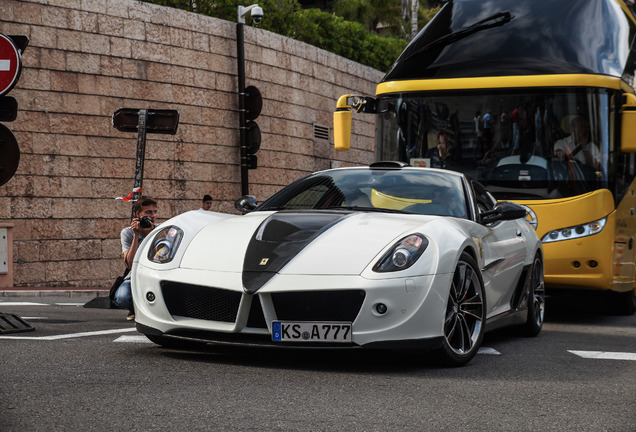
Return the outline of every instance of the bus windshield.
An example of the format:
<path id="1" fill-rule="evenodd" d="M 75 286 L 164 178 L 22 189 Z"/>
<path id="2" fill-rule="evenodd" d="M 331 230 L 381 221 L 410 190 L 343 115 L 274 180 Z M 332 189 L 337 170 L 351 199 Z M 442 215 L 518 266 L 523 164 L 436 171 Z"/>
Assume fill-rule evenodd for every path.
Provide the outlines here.
<path id="1" fill-rule="evenodd" d="M 383 96 L 377 99 L 378 128 L 376 153 L 378 160 L 399 160 L 416 166 L 452 169 L 466 173 L 482 182 L 496 198 L 530 200 L 569 197 L 608 187 L 608 171 L 613 150 L 610 146 L 612 130 L 609 117 L 613 91 L 599 88 L 555 88 L 536 90 L 473 90 L 469 91 L 405 93 Z"/>

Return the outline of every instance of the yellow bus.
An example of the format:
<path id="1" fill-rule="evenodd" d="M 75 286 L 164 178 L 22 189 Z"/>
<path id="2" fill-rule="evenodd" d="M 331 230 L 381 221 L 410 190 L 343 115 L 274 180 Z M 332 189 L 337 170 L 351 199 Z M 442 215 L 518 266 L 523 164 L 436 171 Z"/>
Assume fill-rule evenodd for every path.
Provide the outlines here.
<path id="1" fill-rule="evenodd" d="M 462 171 L 481 181 L 497 199 L 514 201 L 527 207 L 529 220 L 544 246 L 546 292 L 607 291 L 616 313 L 634 313 L 636 271 L 634 245 L 636 230 L 636 103 L 635 90 L 636 48 L 636 22 L 631 2 L 616 0 L 495 0 L 456 0 L 448 2 L 409 44 L 377 87 L 375 97 L 342 95 L 334 112 L 334 141 L 337 150 L 347 150 L 351 147 L 352 111 L 377 115 L 376 160 L 399 160 L 415 166 L 447 168 Z"/>

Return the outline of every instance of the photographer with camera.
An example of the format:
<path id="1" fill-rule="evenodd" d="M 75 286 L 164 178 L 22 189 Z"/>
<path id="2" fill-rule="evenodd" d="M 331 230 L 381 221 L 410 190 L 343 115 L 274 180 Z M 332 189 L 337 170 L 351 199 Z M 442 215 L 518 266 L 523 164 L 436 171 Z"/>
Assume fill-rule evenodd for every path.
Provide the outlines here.
<path id="1" fill-rule="evenodd" d="M 134 320 L 134 310 L 131 291 L 130 270 L 132 267 L 133 260 L 138 248 L 142 241 L 155 227 L 157 212 L 157 202 L 150 198 L 141 196 L 136 202 L 134 207 L 135 215 L 129 227 L 125 227 L 121 232 L 121 236 L 122 251 L 127 273 L 124 280 L 117 290 L 114 297 L 113 301 L 118 308 L 130 310 L 127 320 Z"/>

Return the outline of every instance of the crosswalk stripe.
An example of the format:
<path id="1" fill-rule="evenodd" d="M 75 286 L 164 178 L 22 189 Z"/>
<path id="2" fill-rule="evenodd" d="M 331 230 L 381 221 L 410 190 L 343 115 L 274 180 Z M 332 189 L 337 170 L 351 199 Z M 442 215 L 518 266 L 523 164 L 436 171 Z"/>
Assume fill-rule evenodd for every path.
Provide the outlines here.
<path id="1" fill-rule="evenodd" d="M 585 351 L 569 350 L 567 351 L 583 358 L 594 359 L 617 360 L 629 360 L 636 361 L 636 353 L 618 352 L 594 351 Z"/>
<path id="2" fill-rule="evenodd" d="M 37 337 L 19 336 L 0 336 L 0 339 L 27 340 L 57 340 L 93 336 L 111 334 L 129 332 L 133 332 L 137 331 L 136 328 L 127 328 L 123 329 L 118 329 L 88 332 L 68 334 Z"/>
<path id="3" fill-rule="evenodd" d="M 134 335 L 134 336 L 127 335 L 123 335 L 114 340 L 114 342 L 136 343 L 152 343 L 147 337 Z"/>

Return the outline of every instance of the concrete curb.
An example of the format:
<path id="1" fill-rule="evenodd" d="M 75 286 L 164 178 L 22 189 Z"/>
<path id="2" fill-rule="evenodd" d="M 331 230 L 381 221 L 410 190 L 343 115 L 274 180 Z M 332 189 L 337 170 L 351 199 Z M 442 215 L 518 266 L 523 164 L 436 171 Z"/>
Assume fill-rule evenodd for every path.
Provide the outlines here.
<path id="1" fill-rule="evenodd" d="M 4 298 L 15 297 L 23 298 L 27 297 L 58 297 L 81 298 L 108 297 L 109 289 L 103 288 L 76 288 L 72 287 L 60 288 L 45 287 L 39 288 L 25 288 L 16 287 L 12 288 L 0 288 L 0 299 Z"/>

